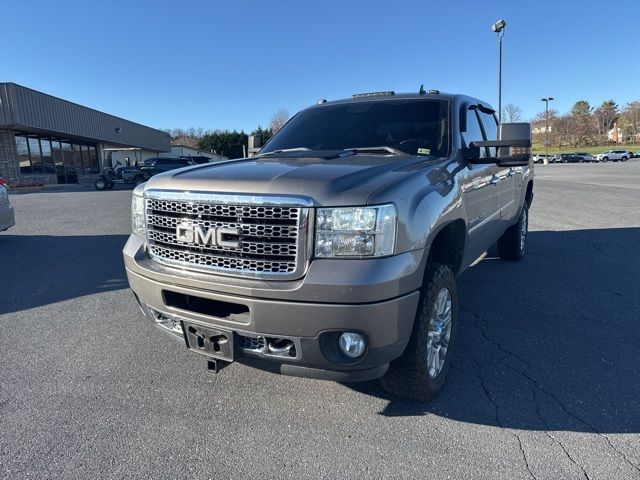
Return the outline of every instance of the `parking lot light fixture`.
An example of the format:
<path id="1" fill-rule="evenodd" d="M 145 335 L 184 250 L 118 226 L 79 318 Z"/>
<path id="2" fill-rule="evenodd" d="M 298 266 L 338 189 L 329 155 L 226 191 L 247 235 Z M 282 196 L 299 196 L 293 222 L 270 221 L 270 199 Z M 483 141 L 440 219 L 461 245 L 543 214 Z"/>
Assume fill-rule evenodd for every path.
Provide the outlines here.
<path id="1" fill-rule="evenodd" d="M 506 27 L 506 22 L 503 18 L 494 23 L 491 27 L 492 31 L 496 33 L 498 38 L 499 48 L 499 58 L 498 81 L 498 119 L 501 124 L 502 112 L 502 38 L 504 34 L 504 30 Z"/>
<path id="2" fill-rule="evenodd" d="M 549 117 L 548 113 L 549 107 L 549 102 L 555 99 L 552 97 L 545 97 L 547 98 L 542 98 L 541 101 L 545 102 L 545 137 L 544 141 L 545 147 L 545 157 L 548 158 L 548 146 L 549 142 L 548 137 L 548 127 Z"/>

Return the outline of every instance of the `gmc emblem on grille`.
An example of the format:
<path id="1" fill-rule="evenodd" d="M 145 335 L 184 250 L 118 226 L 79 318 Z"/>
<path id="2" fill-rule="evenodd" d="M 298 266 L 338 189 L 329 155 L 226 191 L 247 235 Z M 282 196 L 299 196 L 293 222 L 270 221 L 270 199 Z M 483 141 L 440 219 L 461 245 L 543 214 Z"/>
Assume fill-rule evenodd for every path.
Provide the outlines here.
<path id="1" fill-rule="evenodd" d="M 228 237 L 239 237 L 241 232 L 239 228 L 227 227 L 216 228 L 212 227 L 208 228 L 204 226 L 185 223 L 181 223 L 176 226 L 176 239 L 182 242 L 205 246 L 217 246 L 237 249 L 241 247 L 241 242 L 238 240 L 233 240 Z"/>

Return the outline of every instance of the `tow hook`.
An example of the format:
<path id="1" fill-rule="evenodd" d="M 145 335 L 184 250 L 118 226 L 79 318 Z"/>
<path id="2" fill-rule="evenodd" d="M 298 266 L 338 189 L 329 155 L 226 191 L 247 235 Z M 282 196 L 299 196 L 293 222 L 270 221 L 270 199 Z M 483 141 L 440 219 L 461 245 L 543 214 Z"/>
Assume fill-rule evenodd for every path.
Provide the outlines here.
<path id="1" fill-rule="evenodd" d="M 229 362 L 222 360 L 211 357 L 207 359 L 207 367 L 209 371 L 215 374 L 218 374 L 223 368 L 227 366 L 230 362 Z"/>
<path id="2" fill-rule="evenodd" d="M 276 355 L 285 355 L 283 356 L 291 355 L 291 351 L 294 345 L 292 341 L 288 339 L 269 339 L 267 345 L 269 353 Z"/>

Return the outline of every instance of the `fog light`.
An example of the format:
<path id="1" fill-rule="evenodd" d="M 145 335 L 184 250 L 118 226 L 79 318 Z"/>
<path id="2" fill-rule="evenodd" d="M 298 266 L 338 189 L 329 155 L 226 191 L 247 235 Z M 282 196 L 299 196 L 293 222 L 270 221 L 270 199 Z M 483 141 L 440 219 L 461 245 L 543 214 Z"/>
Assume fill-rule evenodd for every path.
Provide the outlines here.
<path id="1" fill-rule="evenodd" d="M 343 354 L 350 358 L 358 358 L 364 353 L 366 344 L 363 336 L 357 333 L 349 332 L 345 332 L 340 335 L 338 343 L 339 347 Z"/>

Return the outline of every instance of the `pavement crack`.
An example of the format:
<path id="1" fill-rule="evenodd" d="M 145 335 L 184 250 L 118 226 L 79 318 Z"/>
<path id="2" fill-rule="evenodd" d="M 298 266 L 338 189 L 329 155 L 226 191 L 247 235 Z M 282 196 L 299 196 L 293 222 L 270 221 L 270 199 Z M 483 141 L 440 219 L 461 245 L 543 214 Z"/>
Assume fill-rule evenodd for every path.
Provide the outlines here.
<path id="1" fill-rule="evenodd" d="M 555 401 L 562 411 L 571 418 L 587 427 L 591 432 L 596 434 L 604 440 L 608 446 L 620 456 L 631 468 L 640 474 L 640 467 L 630 460 L 624 452 L 619 449 L 613 444 L 608 436 L 597 429 L 594 425 L 570 411 L 568 407 L 564 405 L 563 401 L 550 391 L 538 383 L 538 381 L 531 375 L 507 363 L 503 363 L 503 360 L 509 357 L 513 357 L 530 369 L 530 363 L 513 352 L 504 347 L 499 341 L 491 337 L 487 332 L 487 323 L 482 316 L 462 306 L 462 310 L 471 315 L 475 320 L 475 325 L 485 340 L 495 345 L 505 355 L 496 361 L 506 367 L 521 375 L 531 383 L 534 394 L 534 400 L 539 417 L 548 430 L 549 427 L 543 419 L 539 409 L 539 405 L 536 394 L 537 389 Z M 563 445 L 556 441 L 566 453 L 570 461 L 578 466 L 582 471 L 585 478 L 589 478 L 586 472 L 568 453 Z M 487 395 L 488 390 L 482 381 L 480 382 Z M 546 434 L 553 439 L 545 429 Z"/>
<path id="2" fill-rule="evenodd" d="M 517 433 L 513 432 L 511 432 L 516 438 L 518 442 L 519 448 L 520 451 L 524 461 L 526 469 L 531 477 L 537 480 L 537 478 L 533 473 L 531 469 L 520 437 Z"/>
<path id="3" fill-rule="evenodd" d="M 482 389 L 489 402 L 493 407 L 495 414 L 495 424 L 502 430 L 507 431 L 513 435 L 517 440 L 520 452 L 524 461 L 525 467 L 529 475 L 535 480 L 538 478 L 533 473 L 530 467 L 529 462 L 520 437 L 513 429 L 508 429 L 501 423 L 499 412 L 500 407 L 497 401 L 492 396 L 482 376 L 482 365 L 476 360 L 472 358 L 472 361 L 478 365 L 480 369 L 480 374 L 459 368 L 457 369 L 464 371 L 469 374 L 476 377 L 479 381 Z"/>

